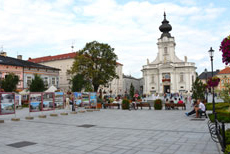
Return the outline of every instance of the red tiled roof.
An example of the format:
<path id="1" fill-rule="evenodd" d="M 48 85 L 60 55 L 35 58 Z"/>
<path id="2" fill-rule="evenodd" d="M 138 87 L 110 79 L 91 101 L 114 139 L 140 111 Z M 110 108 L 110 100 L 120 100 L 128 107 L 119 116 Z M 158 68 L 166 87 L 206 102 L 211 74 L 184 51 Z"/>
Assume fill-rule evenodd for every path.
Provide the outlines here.
<path id="1" fill-rule="evenodd" d="M 28 60 L 28 61 L 36 63 L 48 62 L 49 61 L 60 60 L 73 58 L 75 57 L 77 53 L 76 52 L 72 52 L 72 53 L 63 54 L 52 56 L 48 56 L 36 58 L 31 59 L 30 57 Z M 117 65 L 122 65 L 123 67 L 123 64 L 116 62 Z"/>
<path id="2" fill-rule="evenodd" d="M 217 74 L 230 74 L 230 67 L 226 67 L 226 68 L 222 70 Z"/>
<path id="3" fill-rule="evenodd" d="M 52 56 L 48 56 L 36 58 L 33 59 L 29 58 L 28 61 L 36 63 L 48 62 L 49 61 L 59 60 L 73 58 L 76 56 L 76 52 L 74 52 L 70 53 L 64 54 Z"/>

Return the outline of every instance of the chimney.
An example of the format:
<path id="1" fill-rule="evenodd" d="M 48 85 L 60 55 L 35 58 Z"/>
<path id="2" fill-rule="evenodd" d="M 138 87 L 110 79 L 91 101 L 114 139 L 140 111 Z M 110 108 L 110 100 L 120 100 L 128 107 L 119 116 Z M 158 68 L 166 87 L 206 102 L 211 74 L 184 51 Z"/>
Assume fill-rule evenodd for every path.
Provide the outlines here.
<path id="1" fill-rule="evenodd" d="M 2 56 L 6 57 L 7 55 L 7 53 L 2 51 L 1 53 L 0 51 L 0 56 Z"/>
<path id="2" fill-rule="evenodd" d="M 17 59 L 23 60 L 22 59 L 22 55 L 17 55 Z"/>

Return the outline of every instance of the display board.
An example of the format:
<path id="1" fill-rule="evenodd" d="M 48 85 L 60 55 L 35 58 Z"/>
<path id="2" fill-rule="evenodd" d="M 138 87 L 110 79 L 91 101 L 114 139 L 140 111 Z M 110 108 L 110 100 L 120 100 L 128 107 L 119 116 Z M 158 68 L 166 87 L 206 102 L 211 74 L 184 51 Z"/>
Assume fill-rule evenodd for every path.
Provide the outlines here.
<path id="1" fill-rule="evenodd" d="M 15 114 L 15 94 L 13 93 L 0 93 L 1 100 L 0 101 L 0 113 L 1 115 L 8 114 Z"/>
<path id="2" fill-rule="evenodd" d="M 88 95 L 90 95 L 90 106 L 96 106 L 97 104 L 97 93 L 96 92 L 92 92 Z"/>
<path id="3" fill-rule="evenodd" d="M 42 98 L 42 111 L 45 111 L 54 110 L 54 93 L 50 93 L 47 92 L 43 93 Z"/>
<path id="4" fill-rule="evenodd" d="M 82 95 L 82 102 L 83 106 L 89 106 L 90 105 L 89 102 L 90 104 L 89 92 L 83 92 Z"/>
<path id="5" fill-rule="evenodd" d="M 64 108 L 64 93 L 62 92 L 55 92 L 55 99 L 54 104 L 55 102 L 55 108 L 61 109 Z"/>
<path id="6" fill-rule="evenodd" d="M 82 93 L 78 92 L 74 92 L 73 95 L 74 93 L 74 104 L 75 106 L 79 106 L 79 108 L 82 104 Z"/>
<path id="7" fill-rule="evenodd" d="M 42 111 L 42 93 L 30 93 L 29 96 L 29 104 L 30 112 L 37 112 Z"/>

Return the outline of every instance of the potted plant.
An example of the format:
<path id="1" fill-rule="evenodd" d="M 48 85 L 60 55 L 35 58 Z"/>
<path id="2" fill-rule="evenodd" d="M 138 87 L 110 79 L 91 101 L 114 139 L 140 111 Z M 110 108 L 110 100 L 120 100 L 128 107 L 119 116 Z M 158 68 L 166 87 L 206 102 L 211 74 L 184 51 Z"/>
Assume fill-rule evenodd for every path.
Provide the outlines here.
<path id="1" fill-rule="evenodd" d="M 130 106 L 129 104 L 130 104 L 129 100 L 127 99 L 123 99 L 122 104 L 122 109 L 125 110 L 129 110 Z"/>
<path id="2" fill-rule="evenodd" d="M 160 99 L 156 99 L 154 102 L 154 109 L 157 110 L 162 110 L 162 106 L 163 108 L 162 104 L 162 100 Z"/>
<path id="3" fill-rule="evenodd" d="M 230 35 L 228 36 L 222 40 L 220 47 L 220 49 L 219 49 L 222 53 L 222 62 L 226 64 L 226 65 L 230 63 Z"/>
<path id="4" fill-rule="evenodd" d="M 213 88 L 218 86 L 219 82 L 220 82 L 220 78 L 216 77 L 211 77 L 213 78 L 209 78 L 207 83 L 208 85 L 208 87 L 213 87 Z"/>

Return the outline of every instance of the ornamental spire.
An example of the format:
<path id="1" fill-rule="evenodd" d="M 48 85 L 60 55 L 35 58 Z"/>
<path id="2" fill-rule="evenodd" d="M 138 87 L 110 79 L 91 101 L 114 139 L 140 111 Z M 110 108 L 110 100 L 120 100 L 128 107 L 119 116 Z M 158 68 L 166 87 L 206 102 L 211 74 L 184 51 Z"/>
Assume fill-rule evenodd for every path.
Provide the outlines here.
<path id="1" fill-rule="evenodd" d="M 162 39 L 164 36 L 169 37 L 171 37 L 171 34 L 168 32 L 172 30 L 172 26 L 170 25 L 168 20 L 166 18 L 166 14 L 164 11 L 164 21 L 163 19 L 162 24 L 159 28 L 160 31 L 163 32 L 161 36 Z"/>

